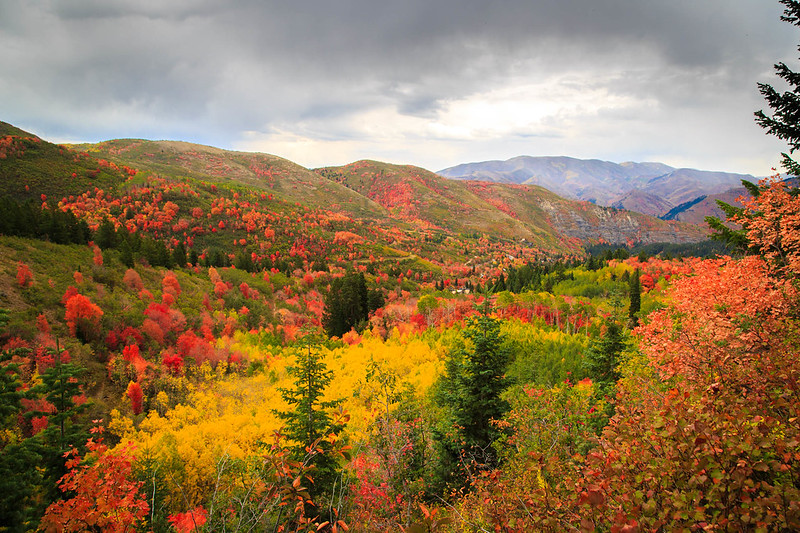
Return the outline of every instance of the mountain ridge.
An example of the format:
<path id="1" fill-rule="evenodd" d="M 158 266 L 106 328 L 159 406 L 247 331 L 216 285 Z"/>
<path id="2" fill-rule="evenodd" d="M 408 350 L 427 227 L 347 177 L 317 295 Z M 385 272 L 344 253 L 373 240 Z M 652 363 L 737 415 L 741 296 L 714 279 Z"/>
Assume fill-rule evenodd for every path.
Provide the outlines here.
<path id="1" fill-rule="evenodd" d="M 559 197 L 556 193 L 532 184 L 519 185 L 497 184 L 487 187 L 478 183 L 453 181 L 420 167 L 364 160 L 338 167 L 308 169 L 289 160 L 269 154 L 233 151 L 180 141 L 153 141 L 141 139 L 115 139 L 97 143 L 60 146 L 41 140 L 27 140 L 26 133 L 6 125 L 8 142 L 28 147 L 0 164 L 0 192 L 34 200 L 41 191 L 63 205 L 74 205 L 71 197 L 119 194 L 121 202 L 133 187 L 145 187 L 154 180 L 200 187 L 199 192 L 211 198 L 217 185 L 258 195 L 261 202 L 283 202 L 272 209 L 300 214 L 318 210 L 325 219 L 344 217 L 343 231 L 361 227 L 362 238 L 368 238 L 368 230 L 411 232 L 424 239 L 437 239 L 436 234 L 470 235 L 521 243 L 552 252 L 575 253 L 585 244 L 597 242 L 694 242 L 704 239 L 704 230 L 698 226 L 666 221 L 640 214 Z M 198 201 L 176 195 L 171 199 L 178 207 L 176 218 L 194 224 L 188 215 Z M 209 226 L 190 226 L 199 243 L 209 242 L 216 247 L 222 240 Z M 33 174 L 37 182 L 28 187 L 27 183 Z M 297 230 L 289 228 L 286 236 Z"/>
<path id="2" fill-rule="evenodd" d="M 474 179 L 504 183 L 539 184 L 565 197 L 589 201 L 606 206 L 612 206 L 635 210 L 660 217 L 675 207 L 700 196 L 721 193 L 740 184 L 742 179 L 756 180 L 752 175 L 674 167 L 658 162 L 629 162 L 617 163 L 595 159 L 581 159 L 565 156 L 518 156 L 504 161 L 498 160 L 462 164 L 440 170 L 438 174 L 454 180 Z M 650 195 L 651 201 L 643 201 L 644 195 Z M 635 191 L 638 195 L 631 196 Z"/>

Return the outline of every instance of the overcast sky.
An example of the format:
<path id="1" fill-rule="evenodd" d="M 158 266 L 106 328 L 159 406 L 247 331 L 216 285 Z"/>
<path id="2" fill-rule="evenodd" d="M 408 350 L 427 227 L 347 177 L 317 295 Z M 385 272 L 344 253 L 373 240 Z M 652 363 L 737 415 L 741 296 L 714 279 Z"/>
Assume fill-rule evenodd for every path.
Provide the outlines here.
<path id="1" fill-rule="evenodd" d="M 296 0 L 0 0 L 0 119 L 55 142 L 75 142 L 127 137 L 185 140 L 231 149 L 265 152 L 285 157 L 308 167 L 343 164 L 365 158 L 418 165 L 434 171 L 465 162 L 529 155 L 560 155 L 616 161 L 660 161 L 671 165 L 767 175 L 786 146 L 763 132 L 753 121 L 753 111 L 767 107 L 757 90 L 757 81 L 778 84 L 771 65 L 782 60 L 797 70 L 799 30 L 779 20 L 783 6 L 776 0 Z"/>

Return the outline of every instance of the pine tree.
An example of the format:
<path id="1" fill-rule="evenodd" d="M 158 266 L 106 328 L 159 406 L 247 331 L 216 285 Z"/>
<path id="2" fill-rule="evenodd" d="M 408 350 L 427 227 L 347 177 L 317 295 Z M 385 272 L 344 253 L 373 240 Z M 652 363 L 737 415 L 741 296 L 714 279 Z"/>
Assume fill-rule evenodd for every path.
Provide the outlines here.
<path id="1" fill-rule="evenodd" d="M 620 355 L 625 347 L 621 326 L 612 320 L 607 320 L 605 324 L 606 328 L 605 334 L 600 338 L 594 341 L 586 353 L 585 364 L 590 378 L 602 388 L 614 385 L 620 376 L 618 369 L 618 360 Z"/>
<path id="2" fill-rule="evenodd" d="M 632 276 L 630 276 L 629 283 L 629 292 L 630 304 L 628 312 L 629 318 L 629 323 L 631 327 L 636 327 L 638 324 L 638 314 L 641 308 L 641 295 L 640 274 L 640 270 L 637 268 Z"/>
<path id="3" fill-rule="evenodd" d="M 441 429 L 441 469 L 439 476 L 446 486 L 464 488 L 472 471 L 494 468 L 497 464 L 497 455 L 492 445 L 502 435 L 501 431 L 492 421 L 501 419 L 510 406 L 501 396 L 506 387 L 505 370 L 509 360 L 509 351 L 504 347 L 498 319 L 488 316 L 488 309 L 482 314 L 470 320 L 463 334 L 469 345 L 452 353 L 446 362 L 445 374 L 439 381 L 437 394 L 441 402 L 449 408 L 450 416 L 445 427 Z"/>
<path id="4" fill-rule="evenodd" d="M 103 250 L 116 247 L 118 243 L 117 234 L 114 224 L 107 218 L 100 224 L 94 238 L 95 243 Z"/>
<path id="5" fill-rule="evenodd" d="M 361 329 L 368 319 L 371 305 L 382 306 L 382 295 L 375 295 L 370 298 L 371 294 L 366 287 L 366 281 L 363 273 L 356 274 L 350 273 L 342 278 L 334 279 L 331 284 L 331 288 L 327 297 L 325 310 L 322 321 L 326 333 L 330 336 L 341 336 L 354 328 Z"/>
<path id="6" fill-rule="evenodd" d="M 794 72 L 785 63 L 781 62 L 774 66 L 778 76 L 791 86 L 792 90 L 780 93 L 770 85 L 765 83 L 758 83 L 759 90 L 773 111 L 772 116 L 767 116 L 761 109 L 755 113 L 757 123 L 771 134 L 787 142 L 790 148 L 789 153 L 783 153 L 782 163 L 787 172 L 794 175 L 800 175 L 800 165 L 789 155 L 800 148 L 800 73 Z M 794 0 L 779 0 L 785 7 L 781 20 L 800 27 L 800 1 Z"/>
<path id="7" fill-rule="evenodd" d="M 22 386 L 19 365 L 13 361 L 18 358 L 30 357 L 30 350 L 26 348 L 18 348 L 14 350 L 0 352 L 0 360 L 3 370 L 0 374 L 0 433 L 4 436 L 0 443 L 0 522 L 2 531 L 19 532 L 36 529 L 32 521 L 38 519 L 42 513 L 41 505 L 36 504 L 36 494 L 42 484 L 42 472 L 38 467 L 41 462 L 37 438 L 24 438 L 18 424 L 22 409 L 21 400 L 27 396 Z"/>
<path id="8" fill-rule="evenodd" d="M 173 250 L 172 255 L 172 262 L 176 268 L 184 268 L 187 263 L 187 255 L 185 247 L 183 242 L 179 242 Z"/>
<path id="9" fill-rule="evenodd" d="M 237 270 L 240 270 L 252 273 L 255 271 L 255 266 L 250 253 L 246 251 L 241 251 L 236 255 L 234 264 Z"/>
<path id="10" fill-rule="evenodd" d="M 314 483 L 308 489 L 314 501 L 318 496 L 330 493 L 340 471 L 340 465 L 332 451 L 333 445 L 326 437 L 332 434 L 340 434 L 344 429 L 343 425 L 334 422 L 331 411 L 340 406 L 342 400 L 323 400 L 326 390 L 333 380 L 333 372 L 329 370 L 322 359 L 309 345 L 305 350 L 300 350 L 296 356 L 296 364 L 287 369 L 289 375 L 294 378 L 294 386 L 289 389 L 279 389 L 282 398 L 291 407 L 290 411 L 275 411 L 276 416 L 284 422 L 283 434 L 295 443 L 291 450 L 296 459 L 314 467 L 310 472 Z"/>

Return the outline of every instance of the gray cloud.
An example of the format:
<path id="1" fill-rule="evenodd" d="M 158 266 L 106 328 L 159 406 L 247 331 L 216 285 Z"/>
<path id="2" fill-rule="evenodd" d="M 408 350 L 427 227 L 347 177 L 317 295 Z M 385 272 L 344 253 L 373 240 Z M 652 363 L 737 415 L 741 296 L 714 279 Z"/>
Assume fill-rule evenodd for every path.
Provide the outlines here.
<path id="1" fill-rule="evenodd" d="M 353 143 L 365 132 L 357 117 L 392 108 L 398 115 L 436 122 L 454 103 L 518 83 L 573 78 L 571 90 L 607 91 L 609 95 L 656 106 L 660 117 L 707 113 L 709 120 L 718 120 L 721 105 L 759 105 L 755 81 L 770 81 L 771 63 L 795 57 L 795 39 L 789 26 L 777 20 L 782 10 L 777 1 L 751 0 L 537 0 L 409 0 L 389 3 L 372 0 L 308 1 L 117 0 L 0 0 L 0 118 L 32 129 L 44 136 L 93 140 L 120 136 L 173 137 L 231 147 L 247 132 L 271 133 L 288 130 L 322 140 L 342 139 Z M 640 103 L 632 107 L 588 114 L 594 132 L 622 120 L 634 123 L 643 112 Z M 536 138 L 547 130 L 557 138 L 570 138 L 551 122 L 581 119 L 562 113 L 546 118 L 543 128 L 519 127 L 517 138 Z M 407 131 L 401 136 L 424 138 L 424 133 Z M 665 137 L 652 137 L 652 144 L 669 142 Z M 416 154 L 408 153 L 407 162 L 415 162 Z M 734 110 L 749 115 L 755 109 Z"/>

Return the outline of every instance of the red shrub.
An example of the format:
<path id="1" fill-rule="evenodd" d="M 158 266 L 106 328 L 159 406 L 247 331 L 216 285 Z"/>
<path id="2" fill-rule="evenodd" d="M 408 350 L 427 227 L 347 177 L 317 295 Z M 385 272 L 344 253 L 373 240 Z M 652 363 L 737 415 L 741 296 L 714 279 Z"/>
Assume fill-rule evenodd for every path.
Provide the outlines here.
<path id="1" fill-rule="evenodd" d="M 140 385 L 136 382 L 131 381 L 127 388 L 126 393 L 130 400 L 132 409 L 135 415 L 141 414 L 142 410 L 143 398 L 143 394 Z"/>
<path id="2" fill-rule="evenodd" d="M 20 261 L 17 266 L 17 272 L 16 276 L 19 286 L 23 288 L 27 288 L 31 286 L 33 282 L 33 275 L 28 266 L 24 263 Z"/>

